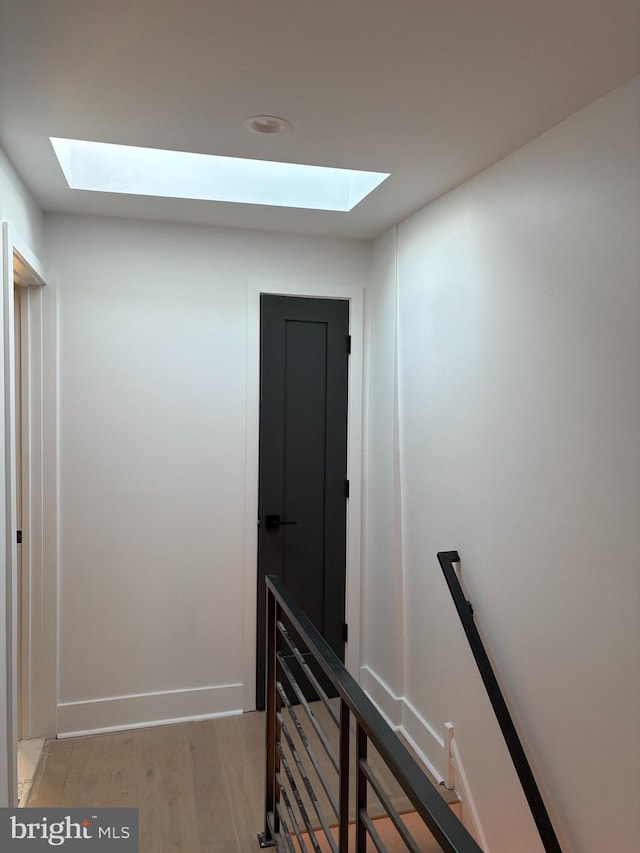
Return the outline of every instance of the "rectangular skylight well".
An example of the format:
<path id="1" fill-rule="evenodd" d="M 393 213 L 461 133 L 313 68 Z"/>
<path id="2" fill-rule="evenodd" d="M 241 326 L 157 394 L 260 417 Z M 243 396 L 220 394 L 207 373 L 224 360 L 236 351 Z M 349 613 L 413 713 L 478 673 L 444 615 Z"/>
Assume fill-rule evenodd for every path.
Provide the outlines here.
<path id="1" fill-rule="evenodd" d="M 390 175 L 385 173 L 209 155 L 51 137 L 51 142 L 69 187 L 80 190 L 276 206 L 349 212 Z"/>

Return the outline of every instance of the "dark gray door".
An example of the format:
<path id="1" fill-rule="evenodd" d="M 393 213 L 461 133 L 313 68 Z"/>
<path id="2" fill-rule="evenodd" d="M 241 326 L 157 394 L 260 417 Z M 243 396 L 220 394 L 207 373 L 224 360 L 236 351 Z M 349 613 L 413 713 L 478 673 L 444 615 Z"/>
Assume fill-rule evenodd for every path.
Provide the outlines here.
<path id="1" fill-rule="evenodd" d="M 264 708 L 265 648 L 265 575 L 273 574 L 279 577 L 340 658 L 344 661 L 345 631 L 347 422 L 348 342 L 348 302 L 344 300 L 316 299 L 263 295 L 261 299 L 261 365 L 258 577 L 257 708 Z"/>

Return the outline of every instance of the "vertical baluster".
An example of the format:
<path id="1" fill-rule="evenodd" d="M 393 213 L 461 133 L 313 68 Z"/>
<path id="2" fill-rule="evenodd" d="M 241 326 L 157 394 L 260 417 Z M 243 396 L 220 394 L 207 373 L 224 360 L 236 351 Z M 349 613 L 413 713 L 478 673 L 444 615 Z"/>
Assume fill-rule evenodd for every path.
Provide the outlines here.
<path id="1" fill-rule="evenodd" d="M 367 805 L 367 780 L 365 775 L 360 766 L 360 761 L 367 761 L 367 749 L 368 741 L 366 733 L 358 722 L 356 730 L 356 766 L 357 770 L 356 779 L 356 849 L 357 853 L 366 853 L 367 843 L 367 834 L 365 826 L 361 816 L 361 811 L 366 811 Z"/>
<path id="2" fill-rule="evenodd" d="M 267 587 L 266 618 L 267 624 L 266 697 L 266 766 L 265 789 L 265 824 L 264 833 L 259 838 L 261 847 L 273 846 L 274 841 L 267 817 L 270 812 L 273 817 L 274 833 L 278 831 L 279 825 L 279 819 L 276 809 L 276 797 L 278 792 L 275 778 L 276 768 L 276 638 L 277 612 L 277 604 L 275 596 Z"/>
<path id="3" fill-rule="evenodd" d="M 349 762 L 350 740 L 350 713 L 347 704 L 341 699 L 340 722 L 340 743 L 339 766 L 339 841 L 338 848 L 340 853 L 348 853 L 349 811 L 349 791 L 350 771 Z"/>
<path id="4" fill-rule="evenodd" d="M 282 713 L 283 702 L 279 692 L 276 688 L 276 684 L 278 677 L 278 667 L 276 654 L 277 650 L 277 636 L 276 627 L 279 614 L 279 609 L 277 605 L 274 616 L 274 633 L 273 666 L 274 670 L 273 675 L 273 687 L 275 696 L 274 700 L 275 704 L 274 711 L 274 747 L 275 751 L 274 760 L 274 781 L 275 785 L 274 792 L 274 835 L 280 832 L 280 822 L 279 811 L 281 796 L 281 790 L 279 785 L 276 780 L 276 776 L 281 774 L 281 767 L 280 750 L 277 749 L 277 745 L 280 745 L 282 740 L 282 727 L 280 721 Z"/>

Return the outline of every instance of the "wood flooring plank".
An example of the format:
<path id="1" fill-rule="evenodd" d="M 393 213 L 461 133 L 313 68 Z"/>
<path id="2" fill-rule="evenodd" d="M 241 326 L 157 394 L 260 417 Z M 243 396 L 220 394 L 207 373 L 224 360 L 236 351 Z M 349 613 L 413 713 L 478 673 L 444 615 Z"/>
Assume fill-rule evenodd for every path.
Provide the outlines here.
<path id="1" fill-rule="evenodd" d="M 72 751 L 68 769 L 69 775 L 86 776 L 96 775 L 99 773 L 102 753 L 103 740 L 103 736 L 98 735 L 72 739 Z"/>
<path id="2" fill-rule="evenodd" d="M 239 848 L 234 838 L 230 840 L 213 842 L 202 844 L 199 849 L 199 853 L 259 853 L 259 850 L 257 842 L 252 847 L 251 851 Z"/>
<path id="3" fill-rule="evenodd" d="M 236 845 L 236 826 L 233 815 L 237 804 L 231 798 L 228 784 L 223 768 L 214 720 L 191 724 L 186 734 L 189 748 L 198 833 L 201 848 L 214 842 L 225 842 L 232 850 Z"/>
<path id="4" fill-rule="evenodd" d="M 135 737 L 133 731 L 125 732 L 111 733 L 100 736 L 100 756 L 98 785 L 95 791 L 95 805 L 102 807 L 137 807 L 138 803 L 140 778 L 139 769 L 136 759 Z"/>
<path id="5" fill-rule="evenodd" d="M 137 806 L 139 810 L 139 853 L 163 853 L 163 836 L 162 815 L 163 811 L 162 792 L 160 781 L 159 752 L 156 741 L 151 730 L 139 730 L 134 739 L 135 747 L 134 758 L 139 784 Z"/>
<path id="6" fill-rule="evenodd" d="M 61 805 L 66 808 L 87 807 L 94 807 L 98 804 L 96 801 L 96 792 L 99 782 L 99 775 L 94 775 L 90 776 L 68 775 L 64 786 Z"/>
<path id="7" fill-rule="evenodd" d="M 171 726 L 172 732 L 166 732 L 158 759 L 160 788 L 164 809 L 162 815 L 163 853 L 179 853 L 185 851 L 197 850 L 199 845 L 191 760 L 184 725 Z"/>
<path id="8" fill-rule="evenodd" d="M 42 754 L 49 755 L 60 752 L 72 751 L 73 747 L 73 739 L 56 739 L 54 738 L 45 740 L 43 747 Z"/>
<path id="9" fill-rule="evenodd" d="M 102 748 L 100 764 L 100 774 L 109 774 L 126 769 L 137 769 L 136 756 L 136 746 L 140 738 L 136 736 L 137 732 L 129 730 L 101 735 Z"/>
<path id="10" fill-rule="evenodd" d="M 229 800 L 233 804 L 232 815 L 234 821 L 238 843 L 242 845 L 255 838 L 263 823 L 262 809 L 260 805 L 263 794 L 263 777 L 256 773 L 256 764 L 259 758 L 247 741 L 256 742 L 252 736 L 255 724 L 248 714 L 219 720 L 220 725 L 215 726 L 215 735 L 223 773 L 226 781 Z M 264 759 L 257 766 L 263 765 Z"/>
<path id="11" fill-rule="evenodd" d="M 42 753 L 36 772 L 27 805 L 29 807 L 63 807 L 63 793 L 66 782 L 72 749 L 66 750 L 49 754 Z"/>

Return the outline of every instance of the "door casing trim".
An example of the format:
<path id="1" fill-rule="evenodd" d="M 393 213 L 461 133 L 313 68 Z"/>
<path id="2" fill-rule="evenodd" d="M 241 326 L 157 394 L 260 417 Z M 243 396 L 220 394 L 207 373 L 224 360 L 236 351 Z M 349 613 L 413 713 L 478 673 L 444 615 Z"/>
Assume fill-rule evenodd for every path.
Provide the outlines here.
<path id="1" fill-rule="evenodd" d="M 328 282 L 288 283 L 269 280 L 251 279 L 247 282 L 246 419 L 245 493 L 245 537 L 243 591 L 243 710 L 255 710 L 256 704 L 257 537 L 259 454 L 260 338 L 260 294 L 349 300 L 349 332 L 351 336 L 348 388 L 347 473 L 350 483 L 350 494 L 347 505 L 346 595 L 345 610 L 350 635 L 345 651 L 346 668 L 358 680 L 360 672 L 362 473 L 363 353 L 364 340 L 363 317 L 364 287 L 355 285 L 342 285 Z"/>

